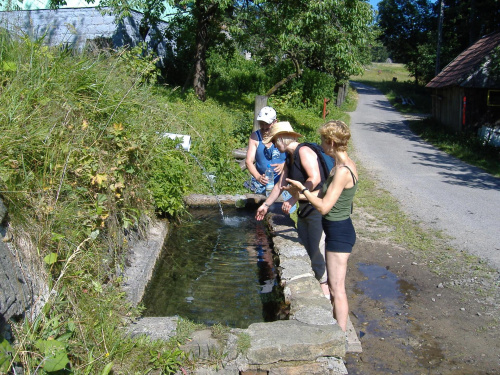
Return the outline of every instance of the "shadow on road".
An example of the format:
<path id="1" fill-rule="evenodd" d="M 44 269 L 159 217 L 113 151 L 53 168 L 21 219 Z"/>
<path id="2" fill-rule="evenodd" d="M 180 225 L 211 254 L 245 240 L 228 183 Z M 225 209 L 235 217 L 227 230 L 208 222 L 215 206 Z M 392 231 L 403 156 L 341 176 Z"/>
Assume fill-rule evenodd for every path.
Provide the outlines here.
<path id="1" fill-rule="evenodd" d="M 387 121 L 378 121 L 363 123 L 363 127 L 367 130 L 378 133 L 386 133 L 400 138 L 410 142 L 407 152 L 412 154 L 413 162 L 411 163 L 433 168 L 438 175 L 442 177 L 442 182 L 454 185 L 459 185 L 488 190 L 500 190 L 500 179 L 490 175 L 479 168 L 469 165 L 457 159 L 438 150 L 433 146 L 425 142 L 418 136 L 413 133 L 405 120 L 391 120 Z M 387 100 L 376 100 L 371 99 L 370 108 L 393 112 L 396 116 L 400 114 L 391 105 Z M 378 89 L 354 82 L 353 85 L 360 95 L 383 95 Z"/>

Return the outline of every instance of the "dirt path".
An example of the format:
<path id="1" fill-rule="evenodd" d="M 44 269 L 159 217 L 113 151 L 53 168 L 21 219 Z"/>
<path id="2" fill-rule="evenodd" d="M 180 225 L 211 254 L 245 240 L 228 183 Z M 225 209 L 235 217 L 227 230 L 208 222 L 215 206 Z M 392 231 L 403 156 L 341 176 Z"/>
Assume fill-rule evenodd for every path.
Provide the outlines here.
<path id="1" fill-rule="evenodd" d="M 371 241 L 361 235 L 349 262 L 347 284 L 351 315 L 351 319 L 361 341 L 363 353 L 346 355 L 346 366 L 350 375 L 363 374 L 443 374 L 464 375 L 500 374 L 500 325 L 499 273 L 493 270 L 487 277 L 474 278 L 469 272 L 471 267 L 475 267 L 465 255 L 458 253 L 452 267 L 437 274 L 431 271 L 432 260 L 421 261 L 418 253 L 381 241 Z M 363 232 L 362 220 L 358 218 L 359 232 Z"/>

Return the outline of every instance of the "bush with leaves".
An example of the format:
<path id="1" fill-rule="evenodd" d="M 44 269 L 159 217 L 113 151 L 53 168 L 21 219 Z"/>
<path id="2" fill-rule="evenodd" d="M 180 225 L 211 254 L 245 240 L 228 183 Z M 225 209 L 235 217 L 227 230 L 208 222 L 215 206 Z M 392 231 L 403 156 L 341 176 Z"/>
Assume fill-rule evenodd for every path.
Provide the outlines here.
<path id="1" fill-rule="evenodd" d="M 203 180 L 200 168 L 194 168 L 188 157 L 167 144 L 163 145 L 160 134 L 164 132 L 182 133 L 188 131 L 203 135 L 211 130 L 194 124 L 186 105 L 164 88 L 151 86 L 146 77 L 153 73 L 151 61 L 136 60 L 138 51 L 92 56 L 46 47 L 41 40 L 12 40 L 8 35 L 0 33 L 0 130 L 2 137 L 0 144 L 0 194 L 9 211 L 10 225 L 15 237 L 29 232 L 38 259 L 46 265 L 49 277 L 47 282 L 52 291 L 50 299 L 39 315 L 13 322 L 14 344 L 0 339 L 0 365 L 3 371 L 16 362 L 29 373 L 35 371 L 75 373 L 107 373 L 113 370 L 142 371 L 144 363 L 150 362 L 150 367 L 167 373 L 175 371 L 183 359 L 174 343 L 156 343 L 128 339 L 116 333 L 141 312 L 129 305 L 121 288 L 120 270 L 124 267 L 127 248 L 126 233 L 139 227 L 142 215 L 153 215 L 156 208 L 151 196 L 156 190 L 147 188 L 160 183 L 155 178 L 166 176 L 173 186 L 180 170 L 186 176 L 190 170 L 193 180 Z M 183 194 L 188 193 L 192 184 L 182 176 L 173 200 L 161 207 L 174 216 L 184 211 Z M 210 193 L 206 185 L 200 185 L 199 192 Z M 228 160 L 228 154 L 217 152 L 217 156 Z M 233 120 L 230 116 L 225 119 L 229 125 Z M 214 117 L 221 117 L 217 108 Z M 165 155 L 177 155 L 169 160 Z"/>

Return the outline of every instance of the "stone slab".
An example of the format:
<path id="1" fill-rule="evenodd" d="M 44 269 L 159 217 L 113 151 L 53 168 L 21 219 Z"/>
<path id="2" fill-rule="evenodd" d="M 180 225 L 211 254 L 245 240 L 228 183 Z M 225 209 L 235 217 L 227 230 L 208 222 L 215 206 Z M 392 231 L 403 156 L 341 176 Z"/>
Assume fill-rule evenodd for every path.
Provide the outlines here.
<path id="1" fill-rule="evenodd" d="M 142 299 L 147 283 L 151 279 L 155 263 L 161 252 L 168 229 L 167 223 L 163 221 L 153 221 L 149 227 L 145 240 L 139 240 L 131 246 L 129 254 L 129 261 L 131 265 L 125 269 L 124 276 L 124 281 L 123 288 L 126 293 L 129 300 L 136 306 Z"/>
<path id="2" fill-rule="evenodd" d="M 280 275 L 282 283 L 286 283 L 297 279 L 309 277 L 314 276 L 310 263 L 302 259 L 292 258 L 294 259 L 288 259 L 280 260 L 280 265 L 278 268 Z"/>
<path id="3" fill-rule="evenodd" d="M 267 323 L 254 323 L 246 330 L 250 337 L 251 344 L 249 350 L 246 354 L 249 364 L 268 364 L 283 361 L 313 361 L 320 357 L 331 356 L 338 356 L 343 357 L 345 354 L 345 335 L 337 325 L 320 326 L 307 324 L 294 320 L 287 321 L 279 321 Z"/>
<path id="4" fill-rule="evenodd" d="M 347 324 L 346 337 L 347 342 L 346 343 L 346 352 L 351 353 L 361 353 L 362 351 L 362 347 L 359 339 L 356 333 L 356 331 L 351 321 L 350 317 L 349 316 Z"/>
<path id="5" fill-rule="evenodd" d="M 336 324 L 336 320 L 333 318 L 331 305 L 325 305 L 317 304 L 315 305 L 311 304 L 295 311 L 293 315 L 293 319 L 297 320 L 297 321 L 311 325 L 325 326 L 332 325 Z"/>
<path id="6" fill-rule="evenodd" d="M 128 328 L 128 332 L 131 337 L 137 337 L 143 335 L 150 337 L 155 340 L 167 340 L 176 335 L 176 331 L 177 327 L 178 317 L 146 317 L 140 319 L 132 324 Z"/>

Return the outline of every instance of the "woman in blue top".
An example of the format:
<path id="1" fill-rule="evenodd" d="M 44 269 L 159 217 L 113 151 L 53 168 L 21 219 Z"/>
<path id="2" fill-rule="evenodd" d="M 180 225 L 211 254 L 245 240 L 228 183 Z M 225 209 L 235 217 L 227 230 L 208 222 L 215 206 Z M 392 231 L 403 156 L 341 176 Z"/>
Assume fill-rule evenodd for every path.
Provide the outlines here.
<path id="1" fill-rule="evenodd" d="M 265 186 L 268 180 L 264 173 L 268 164 L 272 166 L 274 170 L 274 183 L 277 184 L 283 171 L 286 153 L 282 153 L 270 142 L 266 144 L 262 141 L 269 131 L 273 124 L 277 122 L 276 115 L 276 111 L 271 107 L 267 106 L 262 108 L 258 115 L 257 119 L 260 129 L 252 133 L 249 139 L 248 147 L 246 157 L 246 166 L 251 175 L 251 181 L 245 183 L 245 186 L 255 193 L 262 194 L 265 192 Z"/>
<path id="2" fill-rule="evenodd" d="M 301 194 L 323 215 L 322 224 L 325 235 L 325 255 L 328 284 L 330 291 L 334 316 L 342 330 L 346 331 L 348 316 L 348 304 L 345 286 L 345 280 L 347 268 L 347 262 L 356 239 L 356 235 L 351 220 L 352 204 L 357 188 L 358 177 L 356 165 L 347 154 L 347 145 L 350 138 L 350 131 L 346 124 L 341 121 L 329 121 L 319 129 L 321 136 L 323 149 L 329 155 L 335 157 L 335 165 L 322 189 L 321 193 L 317 195 L 311 192 L 298 180 L 286 179 L 293 186 L 288 188 L 296 195 Z"/>

